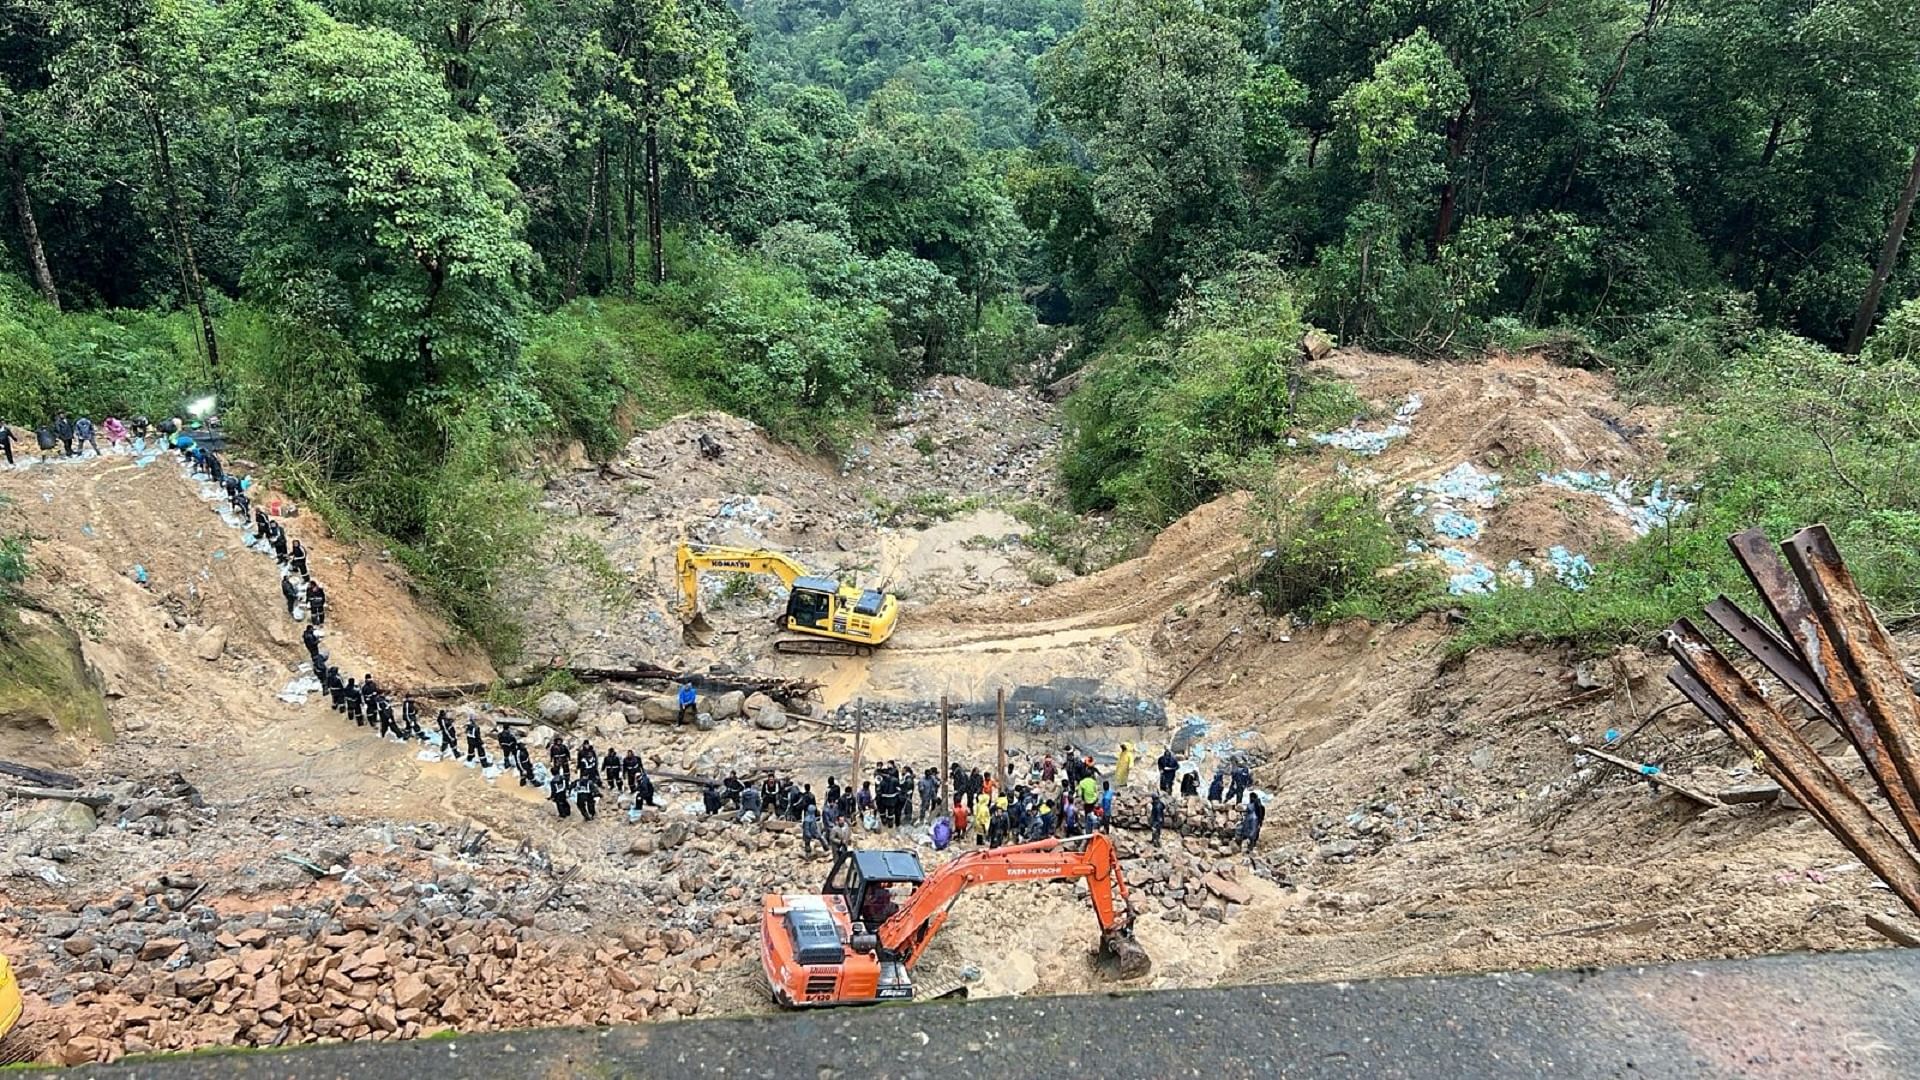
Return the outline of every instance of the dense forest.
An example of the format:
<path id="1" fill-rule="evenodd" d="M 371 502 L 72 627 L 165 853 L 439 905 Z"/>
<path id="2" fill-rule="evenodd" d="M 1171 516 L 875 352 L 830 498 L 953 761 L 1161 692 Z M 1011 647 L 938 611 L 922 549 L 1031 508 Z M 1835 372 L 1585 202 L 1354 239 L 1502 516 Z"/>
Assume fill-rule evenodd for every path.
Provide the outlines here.
<path id="1" fill-rule="evenodd" d="M 540 440 L 571 436 L 607 453 L 629 427 L 692 405 L 732 409 L 796 444 L 827 449 L 928 373 L 1048 381 L 1084 366 L 1065 477 L 1076 507 L 1154 525 L 1237 483 L 1295 427 L 1352 407 L 1337 387 L 1300 386 L 1300 330 L 1443 361 L 1490 347 L 1541 347 L 1697 409 L 1698 424 L 1675 458 L 1710 490 L 1694 522 L 1619 556 L 1613 580 L 1581 598 L 1501 599 L 1475 615 L 1480 639 L 1631 637 L 1721 578 L 1708 550 L 1727 524 L 1826 517 L 1859 546 L 1886 601 L 1920 608 L 1920 266 L 1905 243 L 1920 177 L 1920 8 L 1903 0 L 741 0 L 6 0 L 0 3 L 0 163 L 7 185 L 0 297 L 0 419 L 33 424 L 55 409 L 168 414 L 189 393 L 219 392 L 224 418 L 293 490 L 339 523 L 387 537 L 466 628 L 503 654 L 515 644 L 495 586 L 535 534 L 519 467 Z M 1343 597 L 1389 615 L 1422 598 Z"/>

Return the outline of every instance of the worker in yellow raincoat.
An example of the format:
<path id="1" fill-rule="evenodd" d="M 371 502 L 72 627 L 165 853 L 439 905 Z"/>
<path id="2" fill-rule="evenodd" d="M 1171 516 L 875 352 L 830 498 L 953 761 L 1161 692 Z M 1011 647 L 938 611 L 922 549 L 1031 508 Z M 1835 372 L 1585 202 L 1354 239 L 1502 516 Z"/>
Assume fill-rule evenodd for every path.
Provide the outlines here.
<path id="1" fill-rule="evenodd" d="M 1113 787 L 1117 790 L 1126 788 L 1134 754 L 1134 750 L 1130 744 L 1122 743 L 1119 749 L 1117 762 L 1113 777 Z"/>

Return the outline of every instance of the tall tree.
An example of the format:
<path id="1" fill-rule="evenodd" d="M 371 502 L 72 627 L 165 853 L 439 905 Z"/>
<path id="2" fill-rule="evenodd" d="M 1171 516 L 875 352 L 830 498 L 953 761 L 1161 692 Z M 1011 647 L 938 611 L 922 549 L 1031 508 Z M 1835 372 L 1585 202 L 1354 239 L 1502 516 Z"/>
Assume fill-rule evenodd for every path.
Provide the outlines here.
<path id="1" fill-rule="evenodd" d="M 34 286 L 48 304 L 59 310 L 60 299 L 46 255 L 32 201 L 27 172 L 26 151 L 12 140 L 12 114 L 10 96 L 4 87 L 0 87 L 0 167 L 5 169 L 23 249 Z"/>
<path id="2" fill-rule="evenodd" d="M 702 181 L 713 174 L 720 145 L 718 131 L 723 119 L 739 110 L 730 75 L 729 54 L 739 29 L 731 8 L 698 0 L 638 0 L 613 6 L 606 40 L 620 63 L 610 91 L 624 119 L 638 135 L 641 172 L 638 185 L 645 202 L 650 282 L 663 283 L 666 271 L 663 246 L 664 172 L 669 157 L 693 179 Z"/>
<path id="3" fill-rule="evenodd" d="M 246 235 L 257 254 L 246 279 L 251 289 L 282 307 L 329 325 L 358 346 L 389 408 L 398 408 L 420 395 L 456 406 L 460 388 L 478 387 L 513 370 L 531 254 L 522 238 L 524 207 L 506 172 L 504 149 L 480 119 L 460 119 L 444 85 L 409 43 L 394 33 L 342 24 L 303 0 L 258 0 L 289 8 L 297 18 L 296 36 L 281 51 L 273 85 L 245 132 L 260 162 Z"/>
<path id="4" fill-rule="evenodd" d="M 55 5 L 53 27 L 68 36 L 71 46 L 58 58 L 56 74 L 64 92 L 74 96 L 76 106 L 129 118 L 144 137 L 153 195 L 171 245 L 184 304 L 197 313 L 203 356 L 216 383 L 220 378 L 219 341 L 196 241 L 198 198 L 180 167 L 177 142 L 180 125 L 205 114 L 202 74 L 207 65 L 205 24 L 213 9 L 183 0 L 101 0 L 97 3 Z"/>
<path id="5" fill-rule="evenodd" d="M 1044 116 L 1074 139 L 1095 170 L 1091 190 L 1115 251 L 1112 260 L 1127 274 L 1129 290 L 1154 310 L 1164 310 L 1182 278 L 1206 273 L 1237 244 L 1247 205 L 1240 178 L 1244 162 L 1242 101 L 1252 69 L 1239 20 L 1195 0 L 1091 0 L 1085 23 L 1040 60 L 1039 77 L 1046 101 Z"/>
<path id="6" fill-rule="evenodd" d="M 1879 311 L 1883 291 L 1896 266 L 1917 197 L 1920 193 L 1920 147 L 1917 146 L 1913 162 L 1888 224 L 1878 259 L 1856 315 L 1844 350 L 1850 354 L 1860 353 Z"/>

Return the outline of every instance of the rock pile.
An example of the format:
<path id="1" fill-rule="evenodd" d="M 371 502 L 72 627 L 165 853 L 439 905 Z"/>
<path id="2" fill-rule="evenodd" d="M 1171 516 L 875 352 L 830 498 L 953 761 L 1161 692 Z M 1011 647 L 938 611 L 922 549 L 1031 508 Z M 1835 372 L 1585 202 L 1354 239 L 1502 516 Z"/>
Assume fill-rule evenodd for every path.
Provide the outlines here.
<path id="1" fill-rule="evenodd" d="M 593 942 L 540 929 L 529 906 L 484 919 L 444 913 L 449 906 L 428 886 L 403 886 L 380 898 L 350 892 L 334 906 L 287 906 L 229 917 L 204 904 L 177 911 L 161 897 L 124 895 L 110 904 L 85 906 L 70 916 L 28 917 L 46 946 L 46 956 L 22 958 L 22 977 L 32 983 L 50 966 L 65 973 L 43 1033 L 59 1064 L 112 1060 L 124 1054 L 183 1050 L 220 1045 L 265 1046 L 339 1040 L 415 1038 L 453 1027 L 466 1031 L 541 1025 L 603 1024 L 693 1016 L 705 1001 L 695 975 L 713 970 L 743 948 L 732 939 L 661 927 L 623 931 L 616 940 Z"/>
<path id="2" fill-rule="evenodd" d="M 1210 850 L 1216 849 L 1222 853 L 1231 853 L 1241 820 L 1242 808 L 1238 804 L 1216 803 L 1196 798 L 1174 798 L 1167 801 L 1163 835 L 1175 835 L 1205 843 Z M 1151 831 L 1149 795 L 1131 793 L 1115 800 L 1114 824 L 1118 827 L 1144 832 Z"/>
<path id="3" fill-rule="evenodd" d="M 1009 732 L 1038 733 L 1070 731 L 1098 727 L 1164 726 L 1165 720 L 1164 703 L 1131 697 L 1064 696 L 1043 701 L 1022 700 L 1017 694 L 1006 703 Z M 851 732 L 857 722 L 866 730 L 917 728 L 939 721 L 939 702 L 878 702 L 858 700 L 836 708 L 830 717 L 837 727 Z M 957 724 L 995 724 L 998 705 L 992 700 L 980 703 L 950 703 L 950 722 Z"/>
<path id="4" fill-rule="evenodd" d="M 1135 904 L 1145 912 L 1155 912 L 1168 922 L 1185 923 L 1207 918 L 1221 923 L 1240 912 L 1252 899 L 1252 891 L 1242 878 L 1249 871 L 1237 862 L 1176 849 L 1157 853 L 1144 852 L 1124 864 L 1130 886 L 1147 900 L 1143 904 L 1138 897 Z"/>

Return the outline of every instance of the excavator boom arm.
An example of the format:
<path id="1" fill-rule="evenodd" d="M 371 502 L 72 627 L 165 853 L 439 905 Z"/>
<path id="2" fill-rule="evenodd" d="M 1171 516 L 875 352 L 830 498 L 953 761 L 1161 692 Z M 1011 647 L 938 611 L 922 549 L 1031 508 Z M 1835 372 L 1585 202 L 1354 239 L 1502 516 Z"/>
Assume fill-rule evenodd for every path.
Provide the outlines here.
<path id="1" fill-rule="evenodd" d="M 682 543 L 676 551 L 676 570 L 682 597 L 682 618 L 692 619 L 699 612 L 699 576 L 706 571 L 775 575 L 790 589 L 797 579 L 806 575 L 806 569 L 789 556 L 779 552 L 762 549 L 693 545 Z"/>
<path id="2" fill-rule="evenodd" d="M 1089 893 L 1102 930 L 1103 945 L 1111 952 L 1122 942 L 1138 954 L 1138 963 L 1144 966 L 1146 955 L 1130 943 L 1134 912 L 1113 844 L 1105 835 L 1092 834 L 1083 850 L 1068 849 L 1066 840 L 1051 839 L 966 854 L 946 863 L 927 877 L 902 908 L 882 923 L 877 934 L 883 947 L 902 957 L 909 966 L 920 956 L 945 918 L 953 902 L 970 886 L 1001 882 L 1088 879 Z M 1122 954 L 1123 964 L 1136 962 Z"/>

